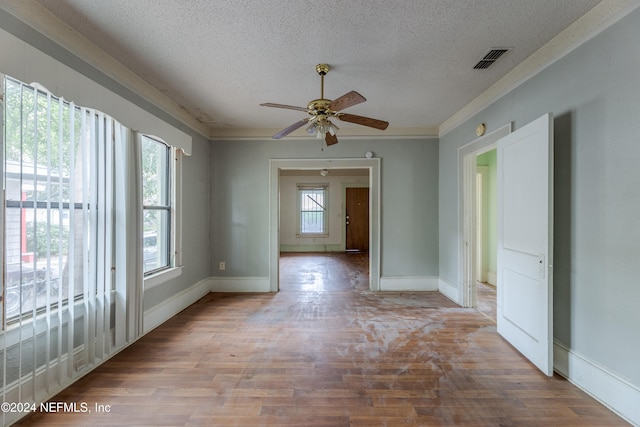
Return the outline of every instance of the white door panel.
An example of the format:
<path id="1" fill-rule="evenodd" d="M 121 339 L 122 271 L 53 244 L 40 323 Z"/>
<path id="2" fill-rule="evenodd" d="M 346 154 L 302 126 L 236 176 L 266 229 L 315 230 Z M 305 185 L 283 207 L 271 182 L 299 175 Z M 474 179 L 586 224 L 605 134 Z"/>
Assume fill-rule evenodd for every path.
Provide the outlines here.
<path id="1" fill-rule="evenodd" d="M 539 247 L 544 246 L 547 239 L 546 233 L 542 233 L 530 223 L 532 218 L 542 218 L 546 219 L 548 194 L 545 178 L 543 183 L 535 177 L 542 172 L 539 165 L 545 165 L 544 170 L 548 161 L 548 156 L 543 154 L 541 149 L 534 144 L 527 141 L 536 134 L 529 134 L 515 140 L 509 145 L 505 145 L 502 152 L 504 169 L 503 177 L 508 177 L 504 183 L 504 194 L 509 196 L 504 199 L 504 245 L 508 248 L 535 254 Z"/>
<path id="2" fill-rule="evenodd" d="M 545 373 L 550 376 L 553 372 L 552 341 L 552 251 L 553 209 L 552 116 L 548 114 L 498 141 L 498 275 L 497 326 L 498 332 Z"/>

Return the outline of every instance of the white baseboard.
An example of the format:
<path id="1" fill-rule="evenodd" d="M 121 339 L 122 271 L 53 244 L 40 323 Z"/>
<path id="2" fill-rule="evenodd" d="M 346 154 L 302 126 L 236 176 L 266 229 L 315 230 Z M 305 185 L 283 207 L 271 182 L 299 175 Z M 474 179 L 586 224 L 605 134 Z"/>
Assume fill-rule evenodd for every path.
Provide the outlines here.
<path id="1" fill-rule="evenodd" d="M 211 284 L 210 288 L 211 292 L 270 292 L 270 277 L 210 277 Z"/>
<path id="2" fill-rule="evenodd" d="M 443 278 L 441 276 L 438 281 L 438 291 L 445 296 L 457 304 L 460 305 L 458 288 Z"/>
<path id="3" fill-rule="evenodd" d="M 560 342 L 554 341 L 554 369 L 561 375 L 633 425 L 640 426 L 640 388 L 587 358 L 569 349 Z"/>
<path id="4" fill-rule="evenodd" d="M 282 244 L 284 245 L 280 245 L 280 252 L 293 252 L 297 253 L 306 252 L 343 252 L 345 251 L 344 247 L 340 244 L 323 245 L 319 244 L 303 245 L 286 245 Z"/>
<path id="5" fill-rule="evenodd" d="M 487 274 L 487 283 L 492 284 L 490 285 L 496 286 L 497 280 L 497 276 L 496 272 L 490 271 L 488 271 Z"/>
<path id="6" fill-rule="evenodd" d="M 148 309 L 144 312 L 143 325 L 143 334 L 147 333 L 189 306 L 210 292 L 211 288 L 210 278 L 205 278 L 160 304 Z"/>
<path id="7" fill-rule="evenodd" d="M 438 278 L 434 276 L 398 276 L 396 277 L 380 277 L 380 291 L 438 291 Z"/>

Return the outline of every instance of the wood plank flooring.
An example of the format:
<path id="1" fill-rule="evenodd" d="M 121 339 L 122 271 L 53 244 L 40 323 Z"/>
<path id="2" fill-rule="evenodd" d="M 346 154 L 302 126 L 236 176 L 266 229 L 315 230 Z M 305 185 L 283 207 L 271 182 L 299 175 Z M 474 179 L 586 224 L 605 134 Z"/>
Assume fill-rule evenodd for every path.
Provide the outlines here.
<path id="1" fill-rule="evenodd" d="M 20 426 L 299 426 L 311 427 L 378 426 L 616 426 L 628 424 L 558 375 L 548 379 L 496 334 L 495 323 L 477 310 L 460 308 L 438 293 L 369 293 L 367 259 L 364 254 L 304 255 L 282 255 L 280 292 L 276 294 L 210 294 L 147 335 L 51 400 L 109 405 L 109 413 L 83 413 L 33 414 L 19 422 Z"/>
<path id="2" fill-rule="evenodd" d="M 477 310 L 486 315 L 496 323 L 497 315 L 496 297 L 497 291 L 496 287 L 489 284 L 481 282 L 476 282 Z"/>

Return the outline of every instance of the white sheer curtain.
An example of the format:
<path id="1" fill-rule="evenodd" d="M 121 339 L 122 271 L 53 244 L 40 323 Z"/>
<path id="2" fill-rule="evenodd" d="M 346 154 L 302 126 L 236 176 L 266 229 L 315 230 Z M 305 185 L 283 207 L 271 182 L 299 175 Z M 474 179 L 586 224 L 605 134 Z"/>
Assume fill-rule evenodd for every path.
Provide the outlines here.
<path id="1" fill-rule="evenodd" d="M 53 95 L 44 88 L 6 78 L 4 92 L 5 128 L 2 160 L 5 188 L 3 224 L 5 235 L 3 247 L 3 327 L 0 335 L 2 400 L 11 404 L 39 403 L 53 396 L 78 377 L 139 336 L 142 330 L 142 281 L 140 240 L 128 236 L 139 236 L 141 228 L 139 146 L 135 143 L 132 132 L 102 112 L 78 106 Z M 9 424 L 24 414 L 17 412 L 3 412 L 3 424 Z"/>

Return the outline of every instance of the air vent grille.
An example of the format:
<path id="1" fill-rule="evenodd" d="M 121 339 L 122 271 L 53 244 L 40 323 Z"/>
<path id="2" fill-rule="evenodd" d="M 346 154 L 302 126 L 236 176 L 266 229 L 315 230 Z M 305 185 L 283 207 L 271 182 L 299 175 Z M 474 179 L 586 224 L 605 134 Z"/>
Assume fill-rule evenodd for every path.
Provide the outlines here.
<path id="1" fill-rule="evenodd" d="M 485 69 L 492 65 L 493 63 L 505 53 L 511 49 L 509 48 L 493 48 L 481 59 L 474 65 L 473 69 Z"/>

